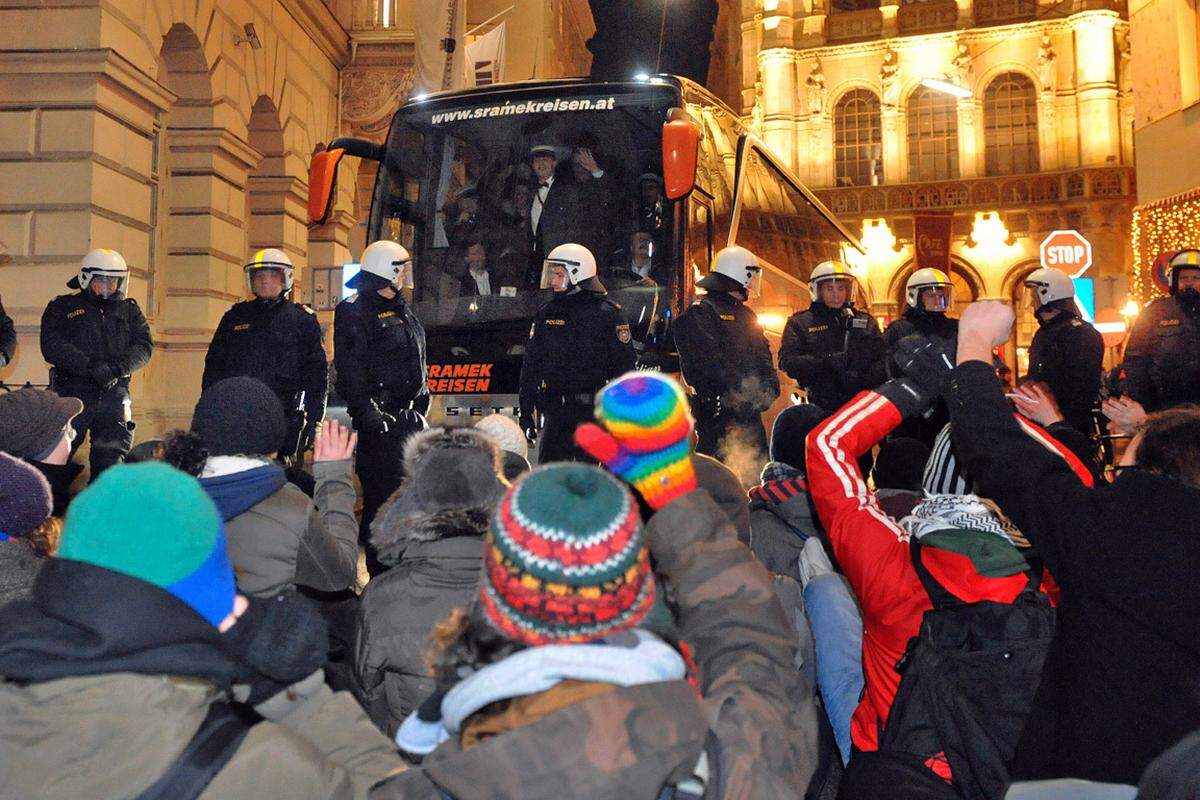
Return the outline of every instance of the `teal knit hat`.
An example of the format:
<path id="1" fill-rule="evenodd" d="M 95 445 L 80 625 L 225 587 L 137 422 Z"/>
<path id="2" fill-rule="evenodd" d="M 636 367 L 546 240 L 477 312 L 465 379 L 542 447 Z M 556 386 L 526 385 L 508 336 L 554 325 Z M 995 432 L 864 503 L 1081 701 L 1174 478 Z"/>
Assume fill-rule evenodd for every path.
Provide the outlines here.
<path id="1" fill-rule="evenodd" d="M 195 479 L 158 461 L 110 468 L 72 502 L 67 512 L 57 556 L 87 563 L 135 577 L 172 593 L 216 627 L 232 610 L 237 590 L 221 520 L 213 503 Z"/>

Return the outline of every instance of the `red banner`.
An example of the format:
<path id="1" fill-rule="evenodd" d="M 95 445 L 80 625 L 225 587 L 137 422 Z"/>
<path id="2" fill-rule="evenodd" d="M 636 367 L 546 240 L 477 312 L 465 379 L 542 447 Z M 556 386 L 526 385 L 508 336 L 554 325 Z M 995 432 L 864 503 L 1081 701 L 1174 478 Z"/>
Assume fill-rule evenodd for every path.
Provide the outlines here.
<path id="1" fill-rule="evenodd" d="M 953 217 L 953 213 L 921 213 L 914 215 L 914 228 L 915 260 L 917 268 L 933 268 L 949 272 L 950 264 L 950 252 L 951 230 Z"/>

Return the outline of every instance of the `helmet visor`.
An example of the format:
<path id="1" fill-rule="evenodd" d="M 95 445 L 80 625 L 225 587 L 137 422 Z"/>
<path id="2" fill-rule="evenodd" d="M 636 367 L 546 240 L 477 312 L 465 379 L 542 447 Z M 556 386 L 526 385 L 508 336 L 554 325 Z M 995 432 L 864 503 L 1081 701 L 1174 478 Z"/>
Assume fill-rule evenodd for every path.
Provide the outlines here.
<path id="1" fill-rule="evenodd" d="M 542 289 L 552 289 L 556 291 L 564 291 L 574 283 L 571 279 L 572 268 L 577 269 L 581 266 L 580 262 L 569 261 L 560 259 L 545 259 L 543 263 L 542 279 L 540 285 Z"/>
<path id="2" fill-rule="evenodd" d="M 756 298 L 761 296 L 762 274 L 762 269 L 757 266 L 748 266 L 746 269 L 749 279 L 746 285 L 746 290 L 748 297 Z"/>
<path id="3" fill-rule="evenodd" d="M 919 290 L 918 299 L 922 308 L 926 311 L 937 313 L 946 313 L 953 303 L 953 287 L 948 284 L 936 284 L 923 287 Z"/>

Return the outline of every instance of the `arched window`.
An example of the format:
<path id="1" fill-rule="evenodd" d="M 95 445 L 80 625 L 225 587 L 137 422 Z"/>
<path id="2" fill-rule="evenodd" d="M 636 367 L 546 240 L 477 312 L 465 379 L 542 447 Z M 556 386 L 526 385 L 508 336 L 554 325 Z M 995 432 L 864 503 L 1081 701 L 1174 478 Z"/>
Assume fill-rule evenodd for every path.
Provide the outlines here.
<path id="1" fill-rule="evenodd" d="M 909 181 L 945 180 L 959 177 L 957 117 L 957 105 L 953 96 L 921 86 L 909 97 L 907 108 Z"/>
<path id="2" fill-rule="evenodd" d="M 985 145 L 985 167 L 987 176 L 1034 173 L 1039 171 L 1038 122 L 1036 91 L 1032 80 L 1018 73 L 1005 73 L 992 81 L 985 90 L 983 101 Z"/>
<path id="3" fill-rule="evenodd" d="M 873 92 L 863 89 L 856 89 L 848 92 L 839 99 L 834 110 L 834 140 L 836 179 L 838 185 L 866 186 L 882 182 L 881 116 L 879 99 Z"/>

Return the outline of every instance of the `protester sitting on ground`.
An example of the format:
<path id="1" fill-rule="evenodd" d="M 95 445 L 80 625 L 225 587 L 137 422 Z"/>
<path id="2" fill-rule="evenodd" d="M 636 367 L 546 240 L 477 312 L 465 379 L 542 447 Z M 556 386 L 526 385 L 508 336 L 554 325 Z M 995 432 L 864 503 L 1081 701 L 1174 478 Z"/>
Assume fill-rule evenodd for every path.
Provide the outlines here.
<path id="1" fill-rule="evenodd" d="M 312 626 L 295 626 L 273 638 L 254 628 L 238 630 L 248 601 L 237 594 L 218 512 L 195 480 L 162 463 L 112 466 L 74 501 L 65 522 L 57 558 L 49 560 L 37 578 L 31 598 L 0 609 L 0 785 L 6 797 L 76 800 L 85 797 L 103 798 L 178 797 L 229 798 L 288 798 L 302 800 L 365 798 L 369 787 L 403 767 L 402 762 L 349 694 L 333 694 L 324 684 L 319 661 L 293 642 Z M 252 725 L 225 703 L 238 679 L 249 679 L 247 700 L 264 720 Z M 214 749 L 181 756 L 200 731 L 212 736 Z"/>
<path id="2" fill-rule="evenodd" d="M 30 465 L 8 454 L 0 453 L 0 607 L 28 596 L 37 574 L 56 546 L 60 522 L 51 516 L 52 502 L 50 487 L 44 477 Z"/>
<path id="3" fill-rule="evenodd" d="M 283 468 L 273 459 L 286 436 L 286 420 L 278 397 L 262 382 L 247 376 L 221 380 L 204 392 L 196 405 L 190 434 L 173 434 L 166 443 L 165 461 L 197 477 L 222 514 L 240 592 L 256 596 L 270 596 L 297 585 L 324 592 L 337 592 L 354 586 L 357 575 L 358 551 L 358 527 L 354 514 L 356 495 L 350 474 L 356 437 L 335 421 L 326 421 L 314 444 L 315 501 L 285 479 Z"/>
<path id="4" fill-rule="evenodd" d="M 908 515 L 923 498 L 922 483 L 925 466 L 929 460 L 930 448 L 916 438 L 896 437 L 887 440 L 881 444 L 875 457 L 871 472 L 875 497 L 882 510 L 897 521 Z"/>
<path id="5" fill-rule="evenodd" d="M 76 398 L 59 396 L 54 391 L 24 388 L 13 392 L 0 393 L 0 452 L 5 452 L 30 464 L 46 478 L 51 488 L 53 503 L 53 517 L 63 517 L 70 500 L 70 487 L 82 471 L 82 465 L 70 463 L 70 447 L 75 435 L 71 422 L 83 409 L 83 403 Z"/>
<path id="6" fill-rule="evenodd" d="M 749 491 L 749 508 L 751 531 L 750 546 L 755 555 L 771 572 L 799 580 L 798 558 L 806 540 L 817 533 L 818 527 L 808 495 L 805 471 L 805 437 L 825 415 L 818 407 L 808 404 L 789 406 L 779 414 L 773 423 L 769 446 L 769 461 L 762 470 L 760 484 Z"/>
<path id="7" fill-rule="evenodd" d="M 965 747 L 1001 772 L 1014 746 L 1033 691 L 1010 695 L 982 723 L 966 714 L 968 722 L 983 725 L 983 742 L 954 741 L 945 731 L 935 731 L 917 747 L 887 723 L 902 680 L 898 665 L 934 603 L 914 559 L 917 552 L 928 578 L 960 602 L 1027 603 L 1037 589 L 1039 576 L 1032 572 L 1013 542 L 1014 527 L 974 496 L 936 495 L 928 498 L 900 523 L 883 513 L 860 472 L 856 460 L 905 420 L 923 414 L 938 396 L 939 379 L 950 366 L 942 344 L 916 334 L 897 345 L 897 361 L 906 374 L 858 396 L 811 432 L 807 441 L 808 475 L 813 501 L 833 548 L 833 553 L 860 602 L 865 630 L 862 644 L 865 693 L 852 720 L 851 735 L 855 749 L 842 784 L 841 797 L 936 797 L 945 793 L 952 778 L 963 795 L 975 797 L 962 787 L 1003 790 L 1003 775 L 979 774 L 975 761 L 958 758 Z M 1031 642 L 1048 639 L 1053 616 L 1043 595 L 1041 628 L 1031 623 Z M 910 751 L 901 755 L 892 746 L 880 757 L 881 736 L 901 741 Z M 1012 663 L 1035 677 L 1042 661 L 1027 663 L 1024 655 Z M 943 691 L 958 691 L 962 686 L 948 682 Z"/>
<path id="8" fill-rule="evenodd" d="M 1059 626 L 1017 754 L 1014 777 L 1028 779 L 1067 777 L 1134 785 L 1152 759 L 1196 728 L 1200 717 L 1200 653 L 1196 646 L 1196 620 L 1200 615 L 1200 538 L 1200 409 L 1180 408 L 1149 415 L 1122 457 L 1122 468 L 1113 485 L 1093 490 L 1080 485 L 1063 463 L 1020 433 L 990 367 L 990 352 L 1009 337 L 1014 313 L 1000 302 L 973 303 L 962 316 L 956 368 L 946 383 L 955 447 L 964 466 L 988 496 L 994 498 L 1033 543 L 1062 588 Z"/>
<path id="9" fill-rule="evenodd" d="M 598 468 L 580 464 L 551 464 L 522 476 L 501 500 L 485 543 L 484 581 L 473 609 L 453 615 L 440 629 L 434 663 L 446 694 L 434 697 L 402 725 L 397 740 L 409 752 L 427 752 L 444 740 L 419 766 L 379 787 L 378 797 L 479 796 L 481 786 L 511 797 L 655 797 L 668 784 L 701 795 L 707 777 L 710 797 L 786 797 L 804 792 L 815 764 L 816 716 L 794 664 L 795 642 L 767 576 L 708 493 L 697 489 L 688 453 L 691 423 L 682 389 L 659 376 L 639 372 L 607 387 L 596 406 L 607 431 L 588 424 L 577 433 L 578 444 L 632 484 L 655 513 L 643 531 L 637 502 L 623 484 Z M 651 558 L 668 583 L 677 612 L 675 624 L 663 603 L 665 590 L 651 571 Z"/>
<path id="10" fill-rule="evenodd" d="M 436 428 L 413 435 L 404 446 L 406 480 L 381 508 L 372 524 L 371 535 L 386 571 L 370 580 L 362 595 L 355 640 L 355 672 L 357 692 L 373 722 L 391 737 L 402 722 L 436 687 L 424 657 L 435 626 L 456 608 L 468 605 L 477 591 L 483 559 L 483 540 L 491 513 L 507 485 L 500 474 L 500 451 L 488 436 L 474 428 L 444 429 Z"/>
<path id="11" fill-rule="evenodd" d="M 499 446 L 502 456 L 504 477 L 509 483 L 531 468 L 528 458 L 528 442 L 518 423 L 513 417 L 496 412 L 484 417 L 473 426 L 487 435 Z"/>

